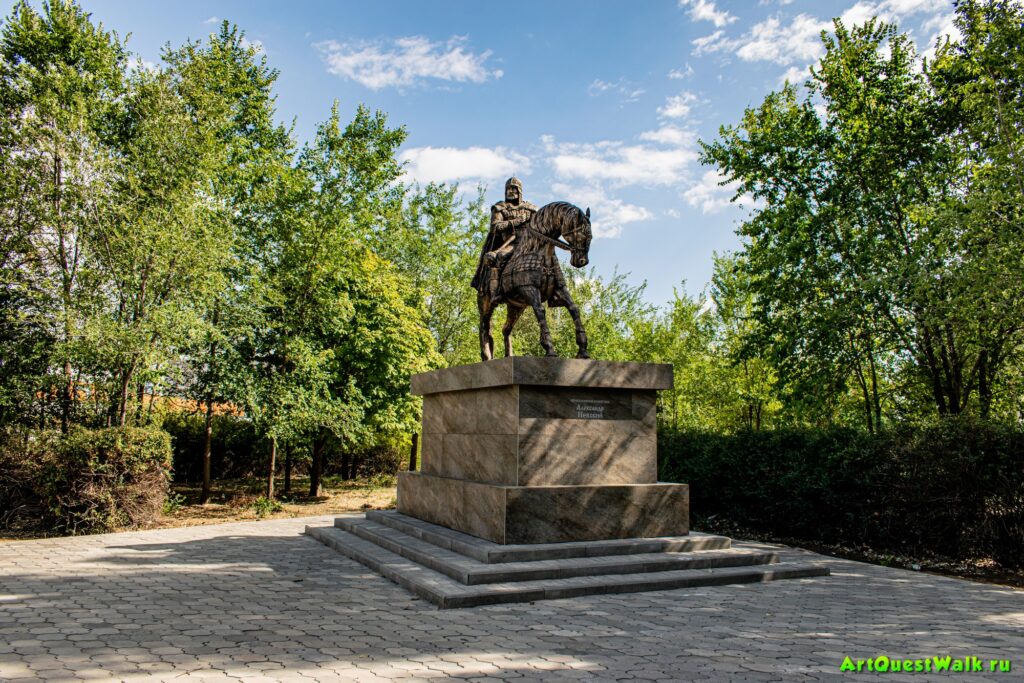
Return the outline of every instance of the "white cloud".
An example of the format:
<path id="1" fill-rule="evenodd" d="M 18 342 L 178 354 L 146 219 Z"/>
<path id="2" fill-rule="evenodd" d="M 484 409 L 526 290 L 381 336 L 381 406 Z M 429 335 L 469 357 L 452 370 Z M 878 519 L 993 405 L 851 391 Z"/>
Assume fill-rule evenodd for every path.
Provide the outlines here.
<path id="1" fill-rule="evenodd" d="M 461 148 L 428 146 L 404 150 L 399 156 L 399 160 L 406 163 L 406 178 L 422 183 L 437 182 L 454 182 L 468 180 L 502 180 L 514 174 L 527 175 L 530 171 L 529 159 L 523 155 L 502 147 L 491 148 L 475 147 Z"/>
<path id="2" fill-rule="evenodd" d="M 922 22 L 921 31 L 944 31 L 948 33 L 951 28 L 959 33 L 959 29 L 956 28 L 954 22 L 955 15 L 952 11 L 948 13 L 939 13 L 934 15 Z"/>
<path id="3" fill-rule="evenodd" d="M 716 170 L 709 170 L 695 183 L 681 194 L 684 199 L 690 206 L 699 207 L 704 214 L 715 213 L 730 205 L 731 200 L 739 186 L 737 181 L 722 182 L 726 179 Z M 737 199 L 737 203 L 747 206 L 756 206 L 760 203 L 748 195 L 744 195 Z"/>
<path id="4" fill-rule="evenodd" d="M 724 31 L 718 30 L 711 34 L 693 40 L 691 44 L 695 45 L 694 54 L 698 56 L 712 52 L 716 52 L 722 49 L 726 49 L 730 43 L 730 41 L 723 39 Z"/>
<path id="5" fill-rule="evenodd" d="M 591 181 L 606 180 L 615 185 L 630 185 L 634 184 L 663 185 L 678 183 L 686 177 L 686 167 L 698 158 L 695 151 L 683 147 L 675 147 L 664 150 L 644 144 L 625 144 L 620 141 L 605 140 L 591 143 L 557 142 L 549 134 L 542 138 L 549 160 L 558 178 Z"/>
<path id="6" fill-rule="evenodd" d="M 780 85 L 788 81 L 791 85 L 800 86 L 809 78 L 810 74 L 809 67 L 807 66 L 800 67 L 796 66 L 792 66 L 785 71 L 780 77 L 779 81 Z"/>
<path id="7" fill-rule="evenodd" d="M 619 141 L 602 141 L 594 143 L 558 143 L 550 136 L 543 136 L 542 142 L 557 177 L 595 182 L 608 181 L 615 185 L 665 185 L 679 183 L 685 176 L 687 166 L 698 158 L 693 148 L 679 147 L 663 149 L 646 145 L 627 145 Z"/>
<path id="8" fill-rule="evenodd" d="M 445 42 L 433 42 L 419 36 L 397 38 L 390 46 L 371 43 L 340 43 L 332 40 L 316 43 L 331 74 L 353 80 L 370 89 L 377 90 L 388 87 L 402 87 L 421 83 L 429 79 L 446 81 L 482 83 L 492 78 L 500 78 L 504 73 L 499 70 L 489 70 L 485 63 L 492 53 L 488 50 L 478 55 L 465 49 L 466 37 L 455 36 Z"/>
<path id="9" fill-rule="evenodd" d="M 886 0 L 880 4 L 890 11 L 900 16 L 915 14 L 925 12 L 938 12 L 950 10 L 952 3 L 948 0 Z"/>
<path id="10" fill-rule="evenodd" d="M 157 65 L 153 62 L 149 61 L 138 55 L 132 55 L 128 57 L 126 66 L 130 70 L 143 70 L 151 72 L 159 71 Z"/>
<path id="11" fill-rule="evenodd" d="M 689 8 L 688 15 L 692 21 L 708 21 L 712 23 L 717 27 L 723 27 L 737 20 L 737 17 L 724 10 L 718 10 L 712 0 L 679 0 L 679 6 L 685 8 Z"/>
<path id="12" fill-rule="evenodd" d="M 925 32 L 937 29 L 945 29 L 952 24 L 953 13 L 952 3 L 947 0 L 883 0 L 879 2 L 872 2 L 868 0 L 860 0 L 842 13 L 841 18 L 848 27 L 864 23 L 874 16 L 886 22 L 899 23 L 909 17 L 921 14 L 931 15 L 923 20 L 920 29 Z"/>
<path id="13" fill-rule="evenodd" d="M 807 62 L 818 58 L 825 52 L 820 37 L 821 31 L 831 29 L 831 22 L 822 21 L 805 14 L 799 14 L 785 27 L 778 18 L 773 17 L 753 26 L 750 32 L 739 40 L 735 54 L 744 61 L 769 61 L 781 64 L 789 64 L 800 61 Z"/>
<path id="14" fill-rule="evenodd" d="M 880 4 L 860 1 L 843 11 L 840 18 L 846 27 L 849 28 L 855 25 L 862 25 L 874 16 L 877 16 L 884 21 L 891 21 L 894 17 Z"/>
<path id="15" fill-rule="evenodd" d="M 922 53 L 922 57 L 930 62 L 935 59 L 937 42 L 948 37 L 951 41 L 958 41 L 962 39 L 962 34 L 954 22 L 954 16 L 952 13 L 944 15 L 940 15 L 931 19 L 922 26 L 923 31 L 933 30 L 934 32 L 930 37 L 926 43 L 927 47 Z"/>
<path id="16" fill-rule="evenodd" d="M 656 110 L 660 116 L 667 118 L 681 118 L 687 116 L 690 112 L 694 103 L 699 99 L 694 93 L 687 91 L 683 91 L 678 95 L 667 97 L 665 104 Z"/>
<path id="17" fill-rule="evenodd" d="M 592 184 L 577 186 L 561 183 L 554 183 L 551 188 L 554 194 L 581 207 L 589 207 L 591 211 L 591 222 L 594 238 L 614 238 L 620 236 L 625 225 L 631 223 L 649 220 L 654 217 L 653 213 L 644 207 L 627 203 L 617 198 L 609 197 L 600 185 Z"/>
<path id="18" fill-rule="evenodd" d="M 217 24 L 221 21 L 216 15 L 210 17 L 202 22 L 204 25 L 208 25 Z"/>
<path id="19" fill-rule="evenodd" d="M 266 54 L 266 50 L 264 44 L 259 40 L 250 41 L 243 36 L 240 41 L 240 46 L 245 49 L 254 48 L 257 54 Z"/>
<path id="20" fill-rule="evenodd" d="M 667 75 L 669 79 L 678 80 L 688 79 L 696 73 L 690 64 L 686 63 L 684 69 L 673 69 Z"/>
<path id="21" fill-rule="evenodd" d="M 682 129 L 670 124 L 666 124 L 655 130 L 642 132 L 639 137 L 641 140 L 680 147 L 691 147 L 695 146 L 696 136 L 692 131 Z"/>
<path id="22" fill-rule="evenodd" d="M 833 23 L 802 13 L 786 21 L 776 15 L 756 24 L 741 37 L 729 38 L 722 29 L 692 41 L 694 56 L 720 52 L 730 52 L 746 62 L 766 61 L 784 65 L 813 62 L 825 53 L 820 38 L 822 31 L 832 31 Z M 920 32 L 935 31 L 928 43 L 932 45 L 940 36 L 951 35 L 954 39 L 960 36 L 953 25 L 951 8 L 949 0 L 858 0 L 839 15 L 847 27 L 863 24 L 873 16 L 890 23 L 898 23 L 909 17 L 922 14 L 928 15 L 921 21 Z M 932 55 L 934 50 L 927 50 L 926 55 Z"/>
<path id="23" fill-rule="evenodd" d="M 612 91 L 617 93 L 621 96 L 624 103 L 628 103 L 637 101 L 641 95 L 645 93 L 645 89 L 638 87 L 634 84 L 621 78 L 611 83 L 600 79 L 595 79 L 588 87 L 588 94 L 591 96 L 598 96 L 607 92 Z"/>

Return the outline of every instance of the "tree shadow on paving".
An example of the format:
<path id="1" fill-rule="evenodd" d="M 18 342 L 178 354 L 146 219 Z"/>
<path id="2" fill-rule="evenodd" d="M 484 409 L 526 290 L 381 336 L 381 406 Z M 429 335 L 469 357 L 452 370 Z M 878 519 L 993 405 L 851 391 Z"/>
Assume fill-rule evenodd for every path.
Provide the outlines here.
<path id="1" fill-rule="evenodd" d="M 181 541 L 108 545 L 83 557 L 81 550 L 69 553 L 66 569 L 34 571 L 28 566 L 0 576 L 0 588 L 22 600 L 3 605 L 2 626 L 17 628 L 29 660 L 42 646 L 103 653 L 142 652 L 151 657 L 152 674 L 171 673 L 174 663 L 214 670 L 250 670 L 262 663 L 285 670 L 320 671 L 355 666 L 385 674 L 416 666 L 461 677 L 540 675 L 539 665 L 552 677 L 575 667 L 601 679 L 624 667 L 679 676 L 699 662 L 708 676 L 740 673 L 734 658 L 699 655 L 724 649 L 744 653 L 796 681 L 800 675 L 769 648 L 816 662 L 832 659 L 815 653 L 850 650 L 852 654 L 875 655 L 896 646 L 898 655 L 911 648 L 922 653 L 954 649 L 995 656 L 1024 649 L 1017 613 L 1024 611 L 1024 592 L 837 561 L 837 576 L 805 581 L 620 595 L 442 611 L 308 537 L 227 535 Z M 133 663 L 101 660 L 67 665 L 77 671 L 138 672 Z M 70 626 L 79 633 L 34 642 L 31 628 Z M 0 666 L 19 651 L 0 652 Z M 442 658 L 465 658 L 462 669 Z"/>

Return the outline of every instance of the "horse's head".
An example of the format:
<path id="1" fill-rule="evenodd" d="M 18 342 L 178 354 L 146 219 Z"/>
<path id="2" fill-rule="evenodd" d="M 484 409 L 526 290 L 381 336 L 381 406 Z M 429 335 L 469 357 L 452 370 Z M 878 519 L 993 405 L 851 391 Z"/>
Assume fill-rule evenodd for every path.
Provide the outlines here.
<path id="1" fill-rule="evenodd" d="M 592 234 L 590 218 L 590 211 L 589 206 L 585 213 L 577 209 L 577 218 L 570 227 L 562 232 L 562 237 L 571 248 L 571 255 L 570 262 L 573 267 L 580 268 L 585 267 L 589 262 L 589 249 L 592 238 Z"/>

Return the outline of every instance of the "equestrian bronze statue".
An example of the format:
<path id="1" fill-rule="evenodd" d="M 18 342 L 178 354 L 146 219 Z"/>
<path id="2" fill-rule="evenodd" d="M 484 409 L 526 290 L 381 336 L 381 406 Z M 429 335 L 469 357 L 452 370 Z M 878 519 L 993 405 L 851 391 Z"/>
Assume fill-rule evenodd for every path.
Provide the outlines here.
<path id="1" fill-rule="evenodd" d="M 485 241 L 472 285 L 478 292 L 479 328 L 482 360 L 487 361 L 494 357 L 494 343 L 491 334 L 491 317 L 497 305 L 506 304 L 506 322 L 502 330 L 506 357 L 512 355 L 511 334 L 516 321 L 527 307 L 532 308 L 540 327 L 540 342 L 548 356 L 557 356 L 548 327 L 544 305 L 567 308 L 574 322 L 578 349 L 577 358 L 588 358 L 587 338 L 578 309 L 570 295 L 555 252 L 556 247 L 569 251 L 571 265 L 577 268 L 586 267 L 592 237 L 589 207 L 585 212 L 568 202 L 554 202 L 538 209 L 522 199 L 522 184 L 517 178 L 510 178 L 505 184 L 505 200 L 492 206 L 490 231 Z"/>

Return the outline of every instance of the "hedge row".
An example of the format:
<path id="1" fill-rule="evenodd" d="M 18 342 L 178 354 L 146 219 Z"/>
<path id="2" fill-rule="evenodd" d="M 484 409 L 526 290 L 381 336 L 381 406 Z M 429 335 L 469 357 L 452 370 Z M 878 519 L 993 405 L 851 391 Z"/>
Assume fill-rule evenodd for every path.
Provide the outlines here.
<path id="1" fill-rule="evenodd" d="M 850 429 L 785 429 L 724 435 L 704 432 L 666 430 L 659 434 L 660 479 L 690 483 L 692 511 L 697 517 L 715 515 L 774 535 L 815 542 L 866 545 L 878 551 L 955 559 L 991 557 L 1007 567 L 1024 565 L 1024 430 L 957 417 L 924 427 L 901 427 L 873 435 Z"/>
<path id="2" fill-rule="evenodd" d="M 0 527 L 17 530 L 38 529 L 63 533 L 92 533 L 142 525 L 154 520 L 161 511 L 167 496 L 171 459 L 170 435 L 160 429 L 127 427 L 91 430 L 77 427 L 64 436 L 55 430 L 0 432 Z"/>
<path id="3" fill-rule="evenodd" d="M 211 475 L 213 480 L 265 477 L 269 461 L 269 441 L 259 435 L 250 421 L 233 415 L 214 415 L 211 434 Z M 326 439 L 324 446 L 324 475 L 340 475 L 344 479 L 367 478 L 379 475 L 394 476 L 408 457 L 406 449 L 386 444 L 345 451 L 332 439 Z M 202 459 L 205 440 L 205 415 L 195 413 L 177 412 L 165 416 L 162 426 L 172 437 L 173 451 L 173 477 L 176 482 L 199 482 L 202 476 Z M 311 460 L 311 440 L 307 438 L 295 444 L 282 443 L 276 461 L 278 472 L 283 472 L 286 449 L 290 449 L 294 475 L 306 474 Z"/>
<path id="4" fill-rule="evenodd" d="M 265 475 L 269 454 L 265 440 L 260 438 L 251 422 L 231 415 L 214 415 L 211 436 L 211 471 L 213 479 L 239 479 Z M 180 482 L 201 482 L 203 466 L 202 458 L 205 440 L 205 415 L 182 412 L 174 412 L 165 416 L 162 427 L 172 436 L 174 465 L 173 470 L 174 480 Z"/>

